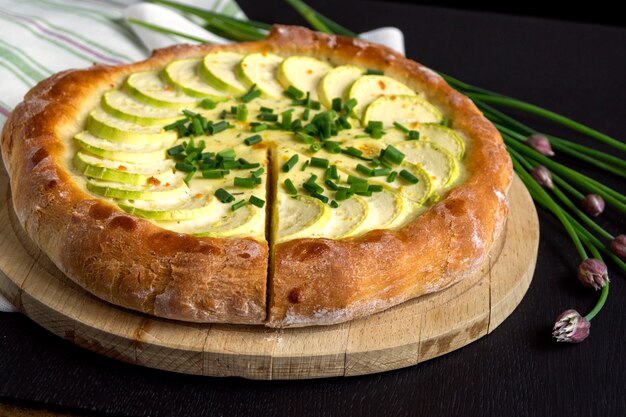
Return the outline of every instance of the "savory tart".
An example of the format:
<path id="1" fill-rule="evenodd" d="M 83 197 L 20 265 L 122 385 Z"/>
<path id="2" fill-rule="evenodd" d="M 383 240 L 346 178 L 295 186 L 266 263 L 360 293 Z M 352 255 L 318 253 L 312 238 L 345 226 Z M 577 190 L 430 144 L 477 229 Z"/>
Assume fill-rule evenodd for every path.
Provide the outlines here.
<path id="1" fill-rule="evenodd" d="M 371 314 L 423 294 L 439 291 L 478 271 L 505 222 L 512 165 L 497 132 L 468 99 L 448 86 L 436 73 L 384 47 L 360 40 L 317 33 L 298 27 L 276 26 L 266 40 L 223 46 L 178 46 L 157 51 L 147 61 L 116 67 L 98 65 L 88 69 L 65 71 L 44 81 L 31 90 L 9 118 L 2 133 L 2 153 L 10 178 L 15 212 L 28 234 L 67 276 L 93 294 L 112 303 L 160 317 L 187 321 L 260 324 L 277 327 L 332 324 Z"/>

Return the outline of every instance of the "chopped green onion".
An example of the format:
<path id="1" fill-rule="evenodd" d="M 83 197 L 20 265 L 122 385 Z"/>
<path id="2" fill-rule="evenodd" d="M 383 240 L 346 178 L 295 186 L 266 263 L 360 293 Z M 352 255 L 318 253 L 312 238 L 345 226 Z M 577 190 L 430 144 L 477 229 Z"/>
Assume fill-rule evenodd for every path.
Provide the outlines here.
<path id="1" fill-rule="evenodd" d="M 308 108 L 307 107 L 304 111 L 302 116 L 303 120 L 307 121 L 309 119 L 310 115 L 310 109 Z"/>
<path id="2" fill-rule="evenodd" d="M 289 195 L 295 195 L 297 194 L 297 190 L 295 186 L 291 180 L 290 179 L 286 179 L 284 182 L 285 187 Z"/>
<path id="3" fill-rule="evenodd" d="M 198 118 L 198 121 L 199 119 L 203 131 L 205 132 L 208 130 L 209 122 L 204 116 L 200 115 Z"/>
<path id="4" fill-rule="evenodd" d="M 208 127 L 211 134 L 216 134 L 225 130 L 229 128 L 234 127 L 229 123 L 225 121 L 221 121 Z"/>
<path id="5" fill-rule="evenodd" d="M 415 184 L 419 182 L 419 179 L 410 172 L 405 169 L 401 170 L 399 175 L 406 181 L 411 184 Z"/>
<path id="6" fill-rule="evenodd" d="M 331 180 L 330 179 L 326 179 L 324 182 L 327 187 L 331 190 L 335 191 L 339 188 L 336 183 L 335 183 Z"/>
<path id="7" fill-rule="evenodd" d="M 181 143 L 180 145 L 178 145 L 168 149 L 166 153 L 170 156 L 176 155 L 174 154 L 179 154 L 183 152 L 185 148 Z"/>
<path id="8" fill-rule="evenodd" d="M 189 153 L 185 159 L 184 157 L 184 162 L 189 163 L 191 163 L 195 161 L 199 155 L 196 151 Z"/>
<path id="9" fill-rule="evenodd" d="M 380 121 L 369 121 L 367 126 L 364 130 L 371 135 L 369 136 L 375 139 L 380 139 L 384 133 L 382 129 L 383 129 L 383 123 Z"/>
<path id="10" fill-rule="evenodd" d="M 245 121 L 247 120 L 248 112 L 247 106 L 244 104 L 240 104 L 242 105 L 237 106 L 236 115 L 236 120 L 241 121 Z"/>
<path id="11" fill-rule="evenodd" d="M 410 131 L 411 130 L 401 124 L 397 122 L 394 122 L 393 124 L 396 128 L 404 133 L 409 134 Z"/>
<path id="12" fill-rule="evenodd" d="M 369 184 L 368 189 L 369 192 L 379 192 L 383 191 L 383 186 L 379 184 Z"/>
<path id="13" fill-rule="evenodd" d="M 307 144 L 311 144 L 313 143 L 315 138 L 314 137 L 303 132 L 298 131 L 298 132 L 295 133 L 297 137 Z"/>
<path id="14" fill-rule="evenodd" d="M 329 141 L 325 141 L 327 142 L 324 142 L 324 148 L 326 148 L 330 153 L 337 154 L 341 152 L 340 142 Z"/>
<path id="15" fill-rule="evenodd" d="M 261 208 L 265 205 L 265 201 L 253 195 L 251 197 L 250 195 L 249 202 L 252 204 L 260 208 Z"/>
<path id="16" fill-rule="evenodd" d="M 204 160 L 201 162 L 200 169 L 204 171 L 205 170 L 210 170 L 218 168 L 218 164 L 219 165 L 217 161 L 211 158 L 207 160 Z"/>
<path id="17" fill-rule="evenodd" d="M 222 168 L 227 169 L 225 170 L 236 169 L 240 169 L 241 167 L 241 163 L 237 161 L 229 160 L 225 160 L 223 161 L 222 162 Z"/>
<path id="18" fill-rule="evenodd" d="M 352 126 L 348 121 L 345 116 L 339 116 L 337 119 L 337 124 L 343 129 L 350 129 Z"/>
<path id="19" fill-rule="evenodd" d="M 264 168 L 259 168 L 251 173 L 253 177 L 257 178 L 264 174 L 265 173 Z"/>
<path id="20" fill-rule="evenodd" d="M 342 101 L 340 97 L 339 97 L 332 99 L 332 104 L 331 108 L 335 111 L 339 112 L 341 110 L 342 106 Z"/>
<path id="21" fill-rule="evenodd" d="M 393 164 L 399 164 L 403 161 L 405 157 L 404 153 L 403 153 L 391 145 L 388 145 L 381 153 L 381 158 Z"/>
<path id="22" fill-rule="evenodd" d="M 285 129 L 290 129 L 291 125 L 292 117 L 292 111 L 294 110 L 288 110 L 281 113 L 281 126 Z"/>
<path id="23" fill-rule="evenodd" d="M 347 188 L 343 187 L 341 187 L 336 191 L 335 195 L 335 199 L 338 201 L 342 201 L 347 199 L 351 196 L 352 192 Z"/>
<path id="24" fill-rule="evenodd" d="M 388 168 L 379 168 L 372 170 L 371 176 L 375 176 L 373 177 L 380 176 L 386 176 L 391 173 L 389 172 L 392 171 Z"/>
<path id="25" fill-rule="evenodd" d="M 450 125 L 450 121 L 449 118 L 444 116 L 441 122 L 441 125 L 448 127 Z"/>
<path id="26" fill-rule="evenodd" d="M 366 75 L 384 75 L 384 71 L 383 70 L 373 69 L 367 69 L 366 71 Z"/>
<path id="27" fill-rule="evenodd" d="M 256 123 L 252 122 L 254 123 L 250 123 L 250 130 L 254 133 L 255 133 L 266 130 L 269 126 L 266 124 L 260 123 Z"/>
<path id="28" fill-rule="evenodd" d="M 256 182 L 254 178 L 247 178 L 235 177 L 234 180 L 234 186 L 238 187 L 247 188 L 255 188 L 256 186 Z"/>
<path id="29" fill-rule="evenodd" d="M 342 153 L 352 156 L 357 157 L 361 157 L 363 154 L 364 153 L 360 150 L 356 148 L 352 147 L 348 147 L 347 149 L 344 149 L 343 148 Z"/>
<path id="30" fill-rule="evenodd" d="M 295 119 L 291 124 L 289 128 L 290 130 L 295 131 L 301 129 L 302 129 L 302 120 L 300 119 Z"/>
<path id="31" fill-rule="evenodd" d="M 223 159 L 234 159 L 236 155 L 235 151 L 231 148 L 227 148 L 217 153 L 217 156 Z"/>
<path id="32" fill-rule="evenodd" d="M 350 186 L 350 191 L 354 192 L 355 193 L 360 193 L 367 192 L 369 187 L 368 182 L 363 182 L 365 183 L 352 183 Z"/>
<path id="33" fill-rule="evenodd" d="M 203 135 L 204 133 L 200 119 L 196 118 L 195 117 L 192 121 L 191 128 L 192 126 L 193 133 L 197 136 Z"/>
<path id="34" fill-rule="evenodd" d="M 194 140 L 192 137 L 189 142 L 189 143 L 184 142 L 183 144 L 187 146 L 185 146 L 185 152 L 187 153 L 192 153 L 195 147 L 194 144 Z"/>
<path id="35" fill-rule="evenodd" d="M 312 157 L 310 161 L 310 165 L 313 167 L 326 168 L 330 165 L 328 159 L 315 157 Z"/>
<path id="36" fill-rule="evenodd" d="M 396 178 L 398 174 L 396 171 L 393 171 L 387 176 L 386 181 L 386 182 L 390 183 L 394 181 L 395 181 Z"/>
<path id="37" fill-rule="evenodd" d="M 295 165 L 298 162 L 299 158 L 297 154 L 294 154 L 282 167 L 283 172 L 289 172 Z"/>
<path id="38" fill-rule="evenodd" d="M 339 206 L 338 202 L 334 200 L 332 200 L 329 205 L 330 205 L 330 207 L 334 208 L 338 208 Z"/>
<path id="39" fill-rule="evenodd" d="M 371 130 L 370 137 L 374 139 L 378 139 L 382 138 L 383 134 L 384 134 L 383 130 L 375 128 Z"/>
<path id="40" fill-rule="evenodd" d="M 176 129 L 184 125 L 187 121 L 187 119 L 181 119 L 165 126 L 164 127 L 163 129 L 167 131 Z"/>
<path id="41" fill-rule="evenodd" d="M 347 181 L 348 184 L 363 183 L 367 183 L 367 180 L 357 177 L 350 175 L 349 174 Z"/>
<path id="42" fill-rule="evenodd" d="M 241 200 L 235 203 L 231 206 L 233 212 L 234 211 L 235 211 L 242 207 L 246 205 L 246 201 L 245 200 Z"/>
<path id="43" fill-rule="evenodd" d="M 311 152 L 315 153 L 319 151 L 321 148 L 321 144 L 317 143 L 312 143 L 309 148 Z"/>
<path id="44" fill-rule="evenodd" d="M 346 114 L 349 115 L 351 114 L 354 108 L 357 104 L 357 100 L 355 98 L 351 98 L 344 104 L 343 109 Z"/>
<path id="45" fill-rule="evenodd" d="M 306 182 L 301 186 L 310 193 L 319 193 L 323 192 L 323 188 L 316 183 L 312 183 Z"/>
<path id="46" fill-rule="evenodd" d="M 262 137 L 261 136 L 257 134 L 249 137 L 244 140 L 244 143 L 249 146 L 259 143 L 262 141 Z"/>
<path id="47" fill-rule="evenodd" d="M 176 170 L 182 171 L 185 172 L 190 172 L 194 170 L 195 168 L 194 166 L 188 163 L 182 162 L 177 162 L 175 165 Z"/>
<path id="48" fill-rule="evenodd" d="M 217 105 L 218 104 L 210 99 L 206 98 L 200 102 L 200 106 L 205 109 L 215 109 Z"/>
<path id="49" fill-rule="evenodd" d="M 310 194 L 311 197 L 318 199 L 324 203 L 326 204 L 328 202 L 329 198 L 321 194 L 313 192 L 313 193 Z"/>
<path id="50" fill-rule="evenodd" d="M 309 100 L 309 102 L 307 104 L 307 108 L 309 108 L 315 110 L 320 110 L 321 108 L 321 104 L 319 101 L 315 101 Z"/>
<path id="51" fill-rule="evenodd" d="M 195 167 L 185 176 L 184 181 L 185 183 L 189 183 L 195 174 L 197 170 Z"/>
<path id="52" fill-rule="evenodd" d="M 301 171 L 305 171 L 308 167 L 310 163 L 310 161 L 308 160 L 304 162 L 301 168 Z"/>
<path id="53" fill-rule="evenodd" d="M 235 200 L 235 197 L 227 191 L 222 188 L 218 188 L 220 189 L 216 190 L 215 195 L 218 199 L 220 201 L 223 203 L 229 203 Z"/>
<path id="54" fill-rule="evenodd" d="M 197 118 L 199 115 L 199 114 L 194 112 L 187 109 L 183 109 L 182 112 L 184 115 L 191 119 Z"/>
<path id="55" fill-rule="evenodd" d="M 287 96 L 292 99 L 297 100 L 304 96 L 304 92 L 300 90 L 292 85 L 290 85 L 284 93 Z"/>
<path id="56" fill-rule="evenodd" d="M 189 136 L 190 134 L 190 133 L 187 128 L 183 125 L 179 125 L 177 128 L 178 136 L 181 137 Z"/>
<path id="57" fill-rule="evenodd" d="M 381 121 L 369 121 L 367 127 L 366 126 L 366 131 L 370 131 L 376 129 L 383 129 L 383 122 Z"/>
<path id="58" fill-rule="evenodd" d="M 411 140 L 418 140 L 420 137 L 420 132 L 415 130 L 410 130 L 408 134 L 408 139 Z"/>
<path id="59" fill-rule="evenodd" d="M 259 167 L 260 165 L 260 163 L 248 163 L 244 164 L 240 164 L 242 165 L 238 168 L 243 170 L 248 169 L 254 169 Z"/>
<path id="60" fill-rule="evenodd" d="M 319 130 L 315 124 L 314 123 L 310 123 L 306 125 L 305 125 L 302 130 L 304 132 L 311 135 L 317 135 Z"/>
<path id="61" fill-rule="evenodd" d="M 222 170 L 216 169 L 218 170 L 203 170 L 202 173 L 203 178 L 208 179 L 220 179 L 224 178 L 224 171 Z"/>
<path id="62" fill-rule="evenodd" d="M 256 88 L 256 84 L 253 84 L 250 88 L 245 94 L 240 97 L 240 100 L 246 103 L 251 101 L 261 95 L 261 91 L 257 89 Z"/>
<path id="63" fill-rule="evenodd" d="M 359 172 L 367 176 L 371 176 L 373 172 L 373 170 L 361 164 L 357 164 L 356 169 Z"/>
<path id="64" fill-rule="evenodd" d="M 333 166 L 328 167 L 325 173 L 325 178 L 327 179 L 331 179 L 338 180 L 339 178 L 336 165 L 331 165 Z"/>
<path id="65" fill-rule="evenodd" d="M 257 117 L 257 119 L 264 121 L 274 122 L 278 121 L 278 115 L 271 113 L 260 113 Z"/>
<path id="66" fill-rule="evenodd" d="M 318 125 L 318 126 L 320 130 L 319 134 L 321 139 L 327 139 L 331 137 L 331 132 L 332 128 L 331 123 L 329 120 L 325 119 L 321 119 L 321 121 Z"/>
<path id="67" fill-rule="evenodd" d="M 316 189 L 324 191 L 323 190 L 319 185 L 317 185 L 316 181 L 318 177 L 317 175 L 313 174 L 312 173 L 308 180 L 305 183 L 306 186 L 307 184 L 315 187 Z"/>
<path id="68" fill-rule="evenodd" d="M 260 106 L 260 112 L 274 113 L 272 112 L 275 111 L 271 108 L 266 107 L 262 106 L 261 108 Z"/>

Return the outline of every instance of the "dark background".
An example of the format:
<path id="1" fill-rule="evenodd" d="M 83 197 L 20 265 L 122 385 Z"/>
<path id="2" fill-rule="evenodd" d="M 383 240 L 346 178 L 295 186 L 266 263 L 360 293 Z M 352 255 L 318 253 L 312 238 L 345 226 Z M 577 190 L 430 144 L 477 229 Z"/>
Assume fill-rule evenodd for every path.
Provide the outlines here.
<path id="1" fill-rule="evenodd" d="M 0 314 L 0 398 L 5 401 L 141 416 L 259 415 L 268 416 L 410 416 L 425 415 L 458 416 L 616 416 L 626 414 L 626 343 L 625 275 L 612 268 L 612 291 L 603 311 L 593 320 L 591 336 L 580 345 L 556 344 L 549 336 L 554 317 L 564 309 L 575 308 L 584 313 L 594 305 L 599 293 L 583 288 L 576 279 L 577 254 L 556 219 L 540 210 L 541 238 L 537 270 L 528 293 L 516 311 L 490 335 L 462 349 L 413 367 L 370 376 L 302 381 L 259 382 L 232 378 L 220 379 L 180 375 L 128 365 L 82 350 L 46 332 L 21 315 Z M 545 19 L 507 16 L 376 1 L 336 0 L 309 2 L 325 14 L 358 32 L 386 25 L 396 25 L 405 32 L 408 56 L 457 78 L 553 109 L 624 141 L 626 86 L 626 29 Z M 300 18 L 280 1 L 240 0 L 249 17 L 262 21 L 304 24 Z M 600 174 L 564 157 L 556 159 L 589 173 L 622 192 L 626 192 L 623 181 Z M 626 232 L 624 216 L 611 210 L 601 220 L 613 234 Z M 527 117 L 520 118 L 536 126 L 590 145 L 583 137 Z"/>
<path id="2" fill-rule="evenodd" d="M 475 11 L 479 12 L 488 11 L 521 16 L 545 17 L 554 19 L 622 26 L 626 26 L 626 16 L 616 10 L 618 3 L 605 1 L 583 2 L 568 2 L 566 6 L 561 2 L 515 1 L 485 1 L 475 0 L 470 2 L 466 1 L 442 0 L 438 1 L 398 0 L 398 2 L 419 5 L 426 5 Z"/>

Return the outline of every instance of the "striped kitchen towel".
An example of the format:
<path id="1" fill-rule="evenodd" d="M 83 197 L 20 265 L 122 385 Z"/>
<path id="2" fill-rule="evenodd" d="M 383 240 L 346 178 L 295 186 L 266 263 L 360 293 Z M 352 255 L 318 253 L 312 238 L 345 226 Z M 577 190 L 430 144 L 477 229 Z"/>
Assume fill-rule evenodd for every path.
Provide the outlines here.
<path id="1" fill-rule="evenodd" d="M 93 63 L 118 64 L 136 61 L 148 56 L 149 52 L 137 35 L 124 20 L 124 10 L 135 1 L 85 0 L 0 0 L 0 78 L 2 82 L 2 93 L 0 97 L 0 127 L 3 123 L 10 110 L 21 101 L 25 93 L 39 81 L 61 70 L 84 67 Z M 234 0 L 187 0 L 186 3 L 194 4 L 226 14 L 244 16 Z M 189 41 L 167 35 L 159 35 L 161 42 L 165 36 L 170 42 L 159 46 Z"/>

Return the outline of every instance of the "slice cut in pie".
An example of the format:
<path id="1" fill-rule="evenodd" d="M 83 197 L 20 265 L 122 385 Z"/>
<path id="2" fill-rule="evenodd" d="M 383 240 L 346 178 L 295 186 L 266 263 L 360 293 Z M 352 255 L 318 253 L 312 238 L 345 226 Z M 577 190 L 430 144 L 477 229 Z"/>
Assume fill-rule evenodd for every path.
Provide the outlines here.
<path id="1" fill-rule="evenodd" d="M 146 61 L 119 67 L 98 66 L 60 73 L 34 87 L 10 116 L 2 133 L 2 154 L 11 179 L 12 196 L 17 216 L 30 236 L 66 275 L 89 292 L 112 303 L 152 315 L 185 321 L 260 324 L 276 327 L 333 324 L 378 312 L 406 300 L 443 289 L 478 271 L 505 222 L 512 165 L 497 132 L 468 99 L 449 87 L 436 73 L 384 47 L 359 40 L 316 33 L 299 27 L 276 26 L 265 41 L 224 46 L 179 46 L 157 51 Z"/>

